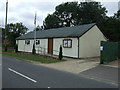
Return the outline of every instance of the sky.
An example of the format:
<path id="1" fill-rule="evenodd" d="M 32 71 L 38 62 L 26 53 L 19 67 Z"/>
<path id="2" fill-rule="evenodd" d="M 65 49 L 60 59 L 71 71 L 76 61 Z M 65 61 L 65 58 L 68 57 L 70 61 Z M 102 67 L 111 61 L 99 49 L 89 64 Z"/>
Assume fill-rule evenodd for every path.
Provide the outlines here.
<path id="1" fill-rule="evenodd" d="M 83 0 L 8 0 L 8 24 L 10 23 L 14 23 L 21 22 L 30 30 L 28 31 L 32 31 L 35 27 L 34 23 L 35 11 L 37 15 L 36 20 L 36 26 L 38 25 L 42 26 L 43 24 L 44 19 L 46 18 L 48 14 L 52 14 L 55 10 L 55 7 L 60 4 L 68 1 L 78 1 L 78 3 L 81 1 L 85 1 Z M 107 15 L 109 16 L 113 16 L 118 10 L 118 1 L 120 1 L 120 0 L 94 0 L 97 1 L 101 2 L 101 3 L 108 11 Z M 0 27 L 4 27 L 5 25 L 5 14 L 6 0 L 1 0 L 0 3 Z"/>

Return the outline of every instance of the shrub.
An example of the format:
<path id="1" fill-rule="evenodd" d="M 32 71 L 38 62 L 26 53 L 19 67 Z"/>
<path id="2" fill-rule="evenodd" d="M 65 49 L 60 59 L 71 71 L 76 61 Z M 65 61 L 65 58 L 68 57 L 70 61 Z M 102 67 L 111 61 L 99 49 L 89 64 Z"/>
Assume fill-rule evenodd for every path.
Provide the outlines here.
<path id="1" fill-rule="evenodd" d="M 59 59 L 62 60 L 63 57 L 62 52 L 62 46 L 60 45 L 59 55 Z"/>
<path id="2" fill-rule="evenodd" d="M 18 45 L 16 43 L 15 48 L 15 53 L 19 52 L 18 51 Z"/>
<path id="3" fill-rule="evenodd" d="M 5 45 L 4 51 L 7 52 L 8 50 L 7 45 Z"/>
<path id="4" fill-rule="evenodd" d="M 34 43 L 33 45 L 32 54 L 36 54 L 35 45 Z"/>

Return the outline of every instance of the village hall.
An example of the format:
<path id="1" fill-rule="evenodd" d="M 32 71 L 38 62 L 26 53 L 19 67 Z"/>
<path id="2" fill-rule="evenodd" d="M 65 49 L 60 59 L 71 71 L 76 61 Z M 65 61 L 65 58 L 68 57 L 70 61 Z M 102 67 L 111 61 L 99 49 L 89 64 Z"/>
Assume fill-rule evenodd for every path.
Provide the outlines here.
<path id="1" fill-rule="evenodd" d="M 76 58 L 82 58 L 95 57 L 100 56 L 100 45 L 101 41 L 105 41 L 107 40 L 103 34 L 99 29 L 95 23 L 91 23 L 93 24 L 86 24 L 77 26 L 69 27 L 65 27 L 52 29 L 42 30 L 36 31 L 36 41 L 35 45 L 36 53 L 43 54 L 59 55 L 59 49 L 61 45 L 63 50 L 62 49 L 63 56 L 71 57 Z M 25 52 L 32 52 L 34 41 L 34 37 L 35 31 L 33 31 L 16 38 L 16 42 L 18 46 L 18 51 Z"/>

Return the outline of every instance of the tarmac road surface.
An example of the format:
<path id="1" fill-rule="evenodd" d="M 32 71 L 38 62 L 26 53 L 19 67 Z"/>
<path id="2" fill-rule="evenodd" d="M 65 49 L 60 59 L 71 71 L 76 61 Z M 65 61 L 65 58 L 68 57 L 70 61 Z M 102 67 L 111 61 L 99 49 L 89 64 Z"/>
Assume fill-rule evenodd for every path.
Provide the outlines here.
<path id="1" fill-rule="evenodd" d="M 3 56 L 2 59 L 2 73 L 3 77 L 2 84 L 3 88 L 117 88 L 117 86 L 100 81 L 94 80 L 89 79 L 79 75 L 70 73 L 69 72 L 61 71 L 38 65 L 36 65 L 26 61 L 20 60 L 13 58 L 5 56 Z"/>

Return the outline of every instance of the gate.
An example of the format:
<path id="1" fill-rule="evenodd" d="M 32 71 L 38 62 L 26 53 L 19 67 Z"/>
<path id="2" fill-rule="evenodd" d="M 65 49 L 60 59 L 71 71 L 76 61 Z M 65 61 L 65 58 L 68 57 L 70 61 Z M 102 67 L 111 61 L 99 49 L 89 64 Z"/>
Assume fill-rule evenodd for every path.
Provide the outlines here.
<path id="1" fill-rule="evenodd" d="M 100 58 L 100 62 L 101 64 L 110 62 L 114 60 L 118 59 L 118 58 L 120 55 L 119 51 L 120 53 L 120 51 L 118 47 L 120 44 L 119 42 L 111 42 L 101 41 L 101 46 L 102 48 Z"/>

